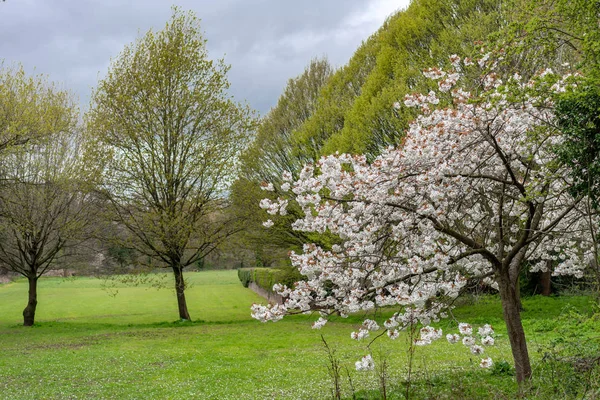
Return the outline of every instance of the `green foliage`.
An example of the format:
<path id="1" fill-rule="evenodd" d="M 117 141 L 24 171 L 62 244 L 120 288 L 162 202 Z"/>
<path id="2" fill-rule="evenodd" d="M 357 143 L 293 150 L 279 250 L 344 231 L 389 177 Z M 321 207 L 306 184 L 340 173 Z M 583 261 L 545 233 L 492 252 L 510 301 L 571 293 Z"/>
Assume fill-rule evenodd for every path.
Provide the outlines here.
<path id="1" fill-rule="evenodd" d="M 313 59 L 301 74 L 297 77 L 289 80 L 277 103 L 260 122 L 255 139 L 251 145 L 244 153 L 241 159 L 244 166 L 241 171 L 241 177 L 254 182 L 279 182 L 282 172 L 287 171 L 296 177 L 303 164 L 312 160 L 294 152 L 295 143 L 293 134 L 314 112 L 318 105 L 317 100 L 323 87 L 330 78 L 333 72 L 332 67 L 326 59 Z"/>
<path id="2" fill-rule="evenodd" d="M 336 72 L 322 92 L 317 110 L 297 132 L 299 152 L 315 160 L 321 155 L 342 152 L 359 153 L 374 157 L 385 147 L 401 144 L 404 131 L 415 115 L 413 110 L 405 108 L 396 111 L 393 107 L 394 102 L 401 101 L 406 94 L 416 91 L 429 90 L 429 84 L 422 74 L 422 70 L 434 66 L 442 66 L 448 64 L 448 56 L 454 53 L 466 55 L 473 51 L 473 41 L 484 39 L 491 33 L 500 29 L 502 21 L 502 11 L 498 0 L 416 0 L 405 10 L 389 18 L 380 30 L 363 43 L 346 66 Z"/>
<path id="3" fill-rule="evenodd" d="M 253 269 L 251 268 L 241 268 L 237 270 L 238 273 L 238 277 L 244 287 L 248 287 L 249 283 L 253 281 Z"/>
<path id="4" fill-rule="evenodd" d="M 254 121 L 247 106 L 235 103 L 227 93 L 229 85 L 226 76 L 229 67 L 221 60 L 214 61 L 209 58 L 198 18 L 192 13 L 185 13 L 174 7 L 173 16 L 162 31 L 150 31 L 124 50 L 112 63 L 106 78 L 101 81 L 93 96 L 91 109 L 87 117 L 89 131 L 96 141 L 91 151 L 104 153 L 110 161 L 111 168 L 105 173 L 103 192 L 115 209 L 112 217 L 130 231 L 132 240 L 127 245 L 163 264 L 174 267 L 191 265 L 214 249 L 221 240 L 235 229 L 231 220 L 224 221 L 220 211 L 226 203 L 223 199 L 233 178 L 239 152 L 247 143 Z"/>
<path id="5" fill-rule="evenodd" d="M 111 245 L 108 249 L 108 256 L 114 260 L 118 265 L 122 272 L 125 268 L 125 267 L 134 263 L 135 259 L 135 252 L 133 249 L 117 245 Z"/>
<path id="6" fill-rule="evenodd" d="M 279 271 L 275 269 L 267 268 L 253 268 L 253 282 L 257 284 L 260 287 L 266 290 L 271 291 L 274 284 L 278 282 Z"/>
<path id="7" fill-rule="evenodd" d="M 499 360 L 494 363 L 490 371 L 492 375 L 499 376 L 514 376 L 514 367 L 509 363 L 505 360 Z"/>
<path id="8" fill-rule="evenodd" d="M 580 309 L 567 305 L 555 321 L 553 332 L 556 336 L 551 340 L 538 346 L 538 354 L 541 358 L 539 373 L 539 378 L 532 389 L 541 395 L 555 398 L 563 398 L 567 399 L 584 398 L 600 394 L 600 339 L 597 328 L 600 317 L 597 306 L 593 314 L 583 313 Z"/>
<path id="9" fill-rule="evenodd" d="M 27 76 L 22 66 L 7 67 L 0 63 L 0 151 L 4 151 L 13 146 L 17 146 L 61 132 L 72 132 L 73 127 L 77 120 L 78 111 L 69 92 L 58 88 L 41 75 L 35 76 Z"/>
<path id="10" fill-rule="evenodd" d="M 280 183 L 282 172 L 291 173 L 296 179 L 303 164 L 310 160 L 295 152 L 296 145 L 293 134 L 315 110 L 321 89 L 332 74 L 332 68 L 326 59 L 313 59 L 301 75 L 289 81 L 276 106 L 260 121 L 254 141 L 243 153 L 240 160 L 242 165 L 239 176 L 231 188 L 231 197 L 236 218 L 244 221 L 245 229 L 242 236 L 241 244 L 256 254 L 257 261 L 268 267 L 285 257 L 290 247 L 299 248 L 305 240 L 302 233 L 291 231 L 290 224 L 299 217 L 300 208 L 291 204 L 287 217 L 275 218 L 275 226 L 266 230 L 261 224 L 269 217 L 265 211 L 259 208 L 259 202 L 262 198 L 271 196 L 275 199 L 278 194 L 265 192 L 260 189 L 260 184 L 264 182 Z"/>
<path id="11" fill-rule="evenodd" d="M 277 283 L 286 285 L 292 288 L 294 283 L 304 278 L 295 268 L 289 267 L 285 268 L 242 268 L 238 269 L 238 277 L 244 287 L 248 287 L 249 283 L 253 282 L 258 286 L 272 293 L 272 286 Z"/>
<path id="12" fill-rule="evenodd" d="M 556 103 L 556 114 L 558 128 L 565 134 L 566 140 L 558 150 L 560 160 L 571 167 L 573 183 L 572 188 L 573 196 L 589 195 L 595 208 L 600 205 L 600 154 L 600 82 L 594 80 L 582 82 L 574 92 L 570 92 L 560 97 Z"/>

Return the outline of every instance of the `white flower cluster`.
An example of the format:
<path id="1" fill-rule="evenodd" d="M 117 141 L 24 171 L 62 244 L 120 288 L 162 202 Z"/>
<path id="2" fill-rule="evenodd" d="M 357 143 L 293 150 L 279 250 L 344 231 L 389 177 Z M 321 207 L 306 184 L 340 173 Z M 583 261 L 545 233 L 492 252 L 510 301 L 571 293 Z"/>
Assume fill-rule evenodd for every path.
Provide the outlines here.
<path id="1" fill-rule="evenodd" d="M 446 337 L 447 341 L 451 344 L 455 344 L 461 340 L 461 336 L 463 334 L 462 343 L 469 348 L 472 354 L 476 355 L 480 355 L 484 353 L 484 347 L 476 344 L 476 338 L 472 336 L 473 332 L 473 328 L 472 325 L 465 323 L 459 323 L 458 327 L 460 335 L 458 334 L 447 334 Z M 491 325 L 486 324 L 478 328 L 478 333 L 482 346 L 493 346 L 495 342 L 493 337 L 494 331 Z M 481 360 L 480 365 L 483 368 L 489 368 L 493 365 L 492 358 L 488 357 Z"/>
<path id="2" fill-rule="evenodd" d="M 320 329 L 328 322 L 326 318 L 320 317 L 317 321 L 313 322 L 312 327 L 312 329 Z"/>
<path id="3" fill-rule="evenodd" d="M 374 362 L 370 354 L 365 356 L 362 359 L 356 362 L 355 365 L 357 371 L 370 371 L 374 369 Z"/>
<path id="4" fill-rule="evenodd" d="M 266 210 L 268 214 L 275 215 L 279 214 L 282 215 L 286 215 L 287 211 L 288 200 L 280 198 L 279 197 L 277 201 L 273 201 L 265 198 L 260 201 L 259 205 L 261 208 Z"/>
<path id="5" fill-rule="evenodd" d="M 480 363 L 480 367 L 488 369 L 492 367 L 493 363 L 492 359 L 489 357 L 481 359 Z"/>
<path id="6" fill-rule="evenodd" d="M 351 338 L 355 340 L 359 340 L 359 341 L 368 337 L 369 337 L 369 332 L 372 331 L 376 331 L 380 329 L 380 328 L 376 321 L 369 319 L 365 319 L 363 322 L 362 327 L 356 332 L 352 332 L 351 334 Z"/>
<path id="7" fill-rule="evenodd" d="M 458 327 L 460 334 L 468 336 L 472 335 L 473 332 L 472 327 L 470 324 L 464 323 L 459 323 Z"/>
<path id="8" fill-rule="evenodd" d="M 251 316 L 256 319 L 262 322 L 272 321 L 274 322 L 279 320 L 283 318 L 287 313 L 287 309 L 283 306 L 279 304 L 270 304 L 266 306 L 256 304 L 251 305 Z"/>
<path id="9" fill-rule="evenodd" d="M 432 342 L 441 338 L 443 333 L 441 329 L 436 329 L 430 326 L 426 326 L 420 329 L 420 338 L 414 342 L 419 346 L 423 346 L 431 344 Z"/>

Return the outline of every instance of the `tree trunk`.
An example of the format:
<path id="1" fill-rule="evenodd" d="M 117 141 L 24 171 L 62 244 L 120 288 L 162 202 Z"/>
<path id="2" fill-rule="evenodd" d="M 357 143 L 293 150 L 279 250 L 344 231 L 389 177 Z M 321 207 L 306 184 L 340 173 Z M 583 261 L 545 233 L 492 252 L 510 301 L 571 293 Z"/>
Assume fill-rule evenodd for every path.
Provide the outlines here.
<path id="1" fill-rule="evenodd" d="M 532 373 L 526 340 L 520 316 L 520 301 L 516 285 L 512 284 L 510 279 L 508 275 L 501 277 L 498 281 L 503 311 L 503 316 L 506 324 L 513 357 L 515 365 L 516 377 L 518 383 L 522 383 L 530 378 Z"/>
<path id="2" fill-rule="evenodd" d="M 524 310 L 521 299 L 520 282 L 519 278 L 517 275 L 516 279 L 513 284 L 515 294 L 516 302 L 519 312 L 525 311 Z"/>
<path id="3" fill-rule="evenodd" d="M 24 326 L 31 326 L 34 324 L 35 314 L 37 303 L 37 283 L 38 277 L 29 277 L 28 279 L 29 283 L 28 302 L 26 307 L 23 312 L 24 322 Z"/>
<path id="4" fill-rule="evenodd" d="M 172 266 L 174 272 L 175 280 L 175 287 L 177 298 L 180 319 L 185 320 L 191 320 L 188 310 L 184 291 L 185 289 L 185 283 L 184 283 L 182 267 L 180 265 Z"/>
<path id="5" fill-rule="evenodd" d="M 549 268 L 547 271 L 541 272 L 540 278 L 541 290 L 541 294 L 544 296 L 549 296 L 552 294 L 551 281 L 551 272 Z"/>

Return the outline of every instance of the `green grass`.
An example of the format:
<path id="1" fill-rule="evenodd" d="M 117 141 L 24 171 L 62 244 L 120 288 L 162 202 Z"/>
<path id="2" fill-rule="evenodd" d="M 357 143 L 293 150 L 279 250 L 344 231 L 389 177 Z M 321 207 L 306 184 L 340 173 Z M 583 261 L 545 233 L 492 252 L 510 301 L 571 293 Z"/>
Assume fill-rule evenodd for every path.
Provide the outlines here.
<path id="1" fill-rule="evenodd" d="M 47 278 L 40 281 L 36 327 L 23 328 L 21 313 L 26 301 L 26 282 L 20 281 L 0 286 L 0 399 L 145 399 L 149 398 L 182 399 L 196 398 L 207 399 L 328 398 L 330 383 L 327 373 L 327 359 L 320 337 L 322 333 L 344 365 L 352 369 L 355 360 L 366 353 L 365 344 L 352 341 L 348 335 L 361 320 L 359 316 L 332 321 L 319 331 L 310 330 L 310 323 L 318 316 L 304 315 L 288 318 L 276 323 L 263 324 L 250 318 L 250 304 L 264 300 L 240 285 L 235 271 L 208 271 L 186 274 L 192 285 L 186 292 L 190 314 L 195 322 L 178 322 L 175 295 L 172 290 L 152 288 L 146 285 L 131 287 L 117 285 L 109 291 L 119 290 L 115 297 L 102 289 L 103 281 L 93 278 Z M 477 367 L 478 361 L 461 344 L 452 346 L 443 340 L 417 350 L 415 356 L 416 379 L 412 392 L 419 398 L 477 398 L 512 397 L 517 389 L 510 375 L 495 376 Z M 591 299 L 584 297 L 537 298 L 525 299 L 524 322 L 533 358 L 539 361 L 544 354 L 536 352 L 564 337 L 587 335 L 592 339 L 600 327 L 600 323 L 587 317 L 592 311 Z M 498 345 L 488 351 L 493 360 L 511 359 L 498 299 L 486 296 L 473 305 L 460 306 L 454 313 L 458 320 L 476 324 L 491 323 L 498 329 Z M 388 362 L 389 383 L 393 398 L 403 398 L 407 355 L 407 337 L 401 337 L 396 341 L 380 340 L 371 347 L 377 362 L 383 356 Z M 376 372 L 361 373 L 350 371 L 359 398 L 379 398 Z M 447 332 L 456 332 L 453 322 L 445 321 L 438 324 Z M 348 384 L 344 381 L 346 395 L 350 395 Z"/>

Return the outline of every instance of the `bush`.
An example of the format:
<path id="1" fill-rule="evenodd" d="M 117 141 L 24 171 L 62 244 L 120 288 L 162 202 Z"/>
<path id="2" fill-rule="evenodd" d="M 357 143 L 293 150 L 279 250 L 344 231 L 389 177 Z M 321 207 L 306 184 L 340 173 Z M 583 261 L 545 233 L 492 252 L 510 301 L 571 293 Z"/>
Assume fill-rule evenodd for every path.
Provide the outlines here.
<path id="1" fill-rule="evenodd" d="M 252 281 L 252 277 L 253 269 L 251 268 L 242 268 L 238 269 L 238 277 L 244 287 L 248 287 L 249 283 Z"/>
<path id="2" fill-rule="evenodd" d="M 249 283 L 253 282 L 258 286 L 272 293 L 272 286 L 277 283 L 284 284 L 290 287 L 297 281 L 301 280 L 303 277 L 294 267 L 286 267 L 284 268 L 244 268 L 238 269 L 238 276 L 243 286 L 248 287 Z"/>

